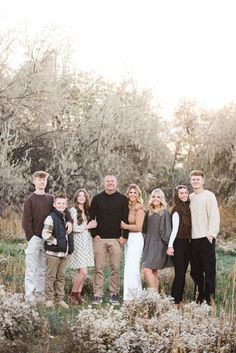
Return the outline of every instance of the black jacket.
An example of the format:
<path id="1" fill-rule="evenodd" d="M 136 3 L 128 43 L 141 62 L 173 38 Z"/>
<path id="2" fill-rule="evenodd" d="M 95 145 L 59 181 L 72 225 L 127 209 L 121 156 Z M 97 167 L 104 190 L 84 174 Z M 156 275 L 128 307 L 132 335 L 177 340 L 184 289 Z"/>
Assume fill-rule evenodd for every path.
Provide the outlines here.
<path id="1" fill-rule="evenodd" d="M 67 235 L 66 232 L 66 221 L 63 213 L 60 212 L 56 210 L 50 213 L 51 218 L 52 216 L 53 222 L 53 231 L 52 235 L 57 239 L 57 245 L 48 245 L 47 241 L 46 243 L 45 241 L 45 250 L 56 252 L 66 252 L 67 250 L 67 244 L 68 246 L 68 255 L 72 254 L 74 247 L 73 235 L 71 234 Z"/>

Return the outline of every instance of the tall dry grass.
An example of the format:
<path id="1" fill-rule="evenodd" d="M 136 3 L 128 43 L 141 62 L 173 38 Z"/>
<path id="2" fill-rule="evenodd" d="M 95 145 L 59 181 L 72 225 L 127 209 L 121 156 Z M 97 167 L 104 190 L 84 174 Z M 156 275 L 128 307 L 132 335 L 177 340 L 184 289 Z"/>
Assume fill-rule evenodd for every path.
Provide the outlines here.
<path id="1" fill-rule="evenodd" d="M 221 237 L 225 239 L 231 239 L 236 241 L 236 208 L 234 207 L 220 207 L 220 216 L 221 220 L 220 233 Z"/>
<path id="2" fill-rule="evenodd" d="M 0 217 L 0 237 L 6 239 L 10 238 L 12 240 L 16 239 L 18 240 L 23 239 L 21 240 L 25 239 L 25 238 L 21 223 L 21 213 L 13 208 L 9 206 L 9 207 L 5 209 L 3 213 Z"/>
<path id="3" fill-rule="evenodd" d="M 10 237 L 8 236 L 15 237 L 24 238 L 24 233 L 22 229 L 21 223 L 21 219 L 22 213 L 17 210 L 13 207 L 9 206 L 9 207 L 5 209 L 3 213 L 0 217 L 0 236 L 5 237 Z M 221 238 L 228 239 L 228 238 L 236 241 L 236 208 L 232 207 L 220 207 L 221 224 L 221 228 L 220 233 Z"/>

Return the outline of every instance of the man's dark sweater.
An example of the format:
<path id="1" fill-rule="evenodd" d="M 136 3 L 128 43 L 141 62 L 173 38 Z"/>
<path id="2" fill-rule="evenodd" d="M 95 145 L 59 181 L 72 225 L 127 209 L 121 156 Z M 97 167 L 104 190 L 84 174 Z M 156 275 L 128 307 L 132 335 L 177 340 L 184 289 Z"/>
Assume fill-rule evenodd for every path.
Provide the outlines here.
<path id="1" fill-rule="evenodd" d="M 91 229 L 91 233 L 94 238 L 97 234 L 102 238 L 108 239 L 115 238 L 119 238 L 122 234 L 124 238 L 128 238 L 128 231 L 123 229 L 123 234 L 120 226 L 121 220 L 128 224 L 128 215 L 129 211 L 128 206 L 128 201 L 126 197 L 117 191 L 113 194 L 109 194 L 104 191 L 99 194 L 93 197 L 90 209 L 90 215 L 92 219 L 96 219 L 97 223 L 97 228 Z"/>

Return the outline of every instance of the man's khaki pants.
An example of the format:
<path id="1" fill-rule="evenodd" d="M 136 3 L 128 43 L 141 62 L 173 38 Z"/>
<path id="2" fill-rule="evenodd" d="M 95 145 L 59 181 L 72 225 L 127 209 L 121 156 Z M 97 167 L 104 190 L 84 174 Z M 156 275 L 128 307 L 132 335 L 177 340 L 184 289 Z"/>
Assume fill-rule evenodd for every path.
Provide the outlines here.
<path id="1" fill-rule="evenodd" d="M 106 255 L 108 255 L 109 262 L 111 270 L 109 290 L 110 290 L 110 295 L 115 294 L 119 294 L 120 290 L 120 262 L 122 250 L 119 243 L 119 239 L 94 239 L 93 243 L 94 249 L 95 268 L 94 273 L 93 286 L 93 290 L 94 296 L 102 297 L 103 295 L 104 279 L 103 272 L 106 261 Z"/>
<path id="2" fill-rule="evenodd" d="M 46 254 L 47 271 L 46 274 L 46 299 L 48 300 L 52 300 L 52 302 L 55 298 L 57 301 L 64 300 L 64 296 L 65 276 L 65 269 L 66 269 L 69 258 L 69 256 L 64 257 L 60 257 L 48 255 Z"/>

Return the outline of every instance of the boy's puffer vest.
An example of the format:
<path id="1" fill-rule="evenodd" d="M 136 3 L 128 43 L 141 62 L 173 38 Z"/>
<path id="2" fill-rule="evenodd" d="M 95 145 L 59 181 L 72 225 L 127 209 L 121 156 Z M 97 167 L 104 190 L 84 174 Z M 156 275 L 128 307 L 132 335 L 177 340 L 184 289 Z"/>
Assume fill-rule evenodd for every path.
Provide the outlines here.
<path id="1" fill-rule="evenodd" d="M 48 245 L 46 241 L 45 244 L 45 250 L 56 252 L 66 252 L 67 248 L 67 243 L 68 245 L 68 254 L 72 254 L 74 247 L 73 235 L 72 233 L 67 236 L 66 235 L 66 223 L 62 213 L 57 211 L 58 210 L 55 210 L 49 214 L 52 218 L 53 220 L 53 231 L 52 235 L 57 239 L 57 245 Z"/>

